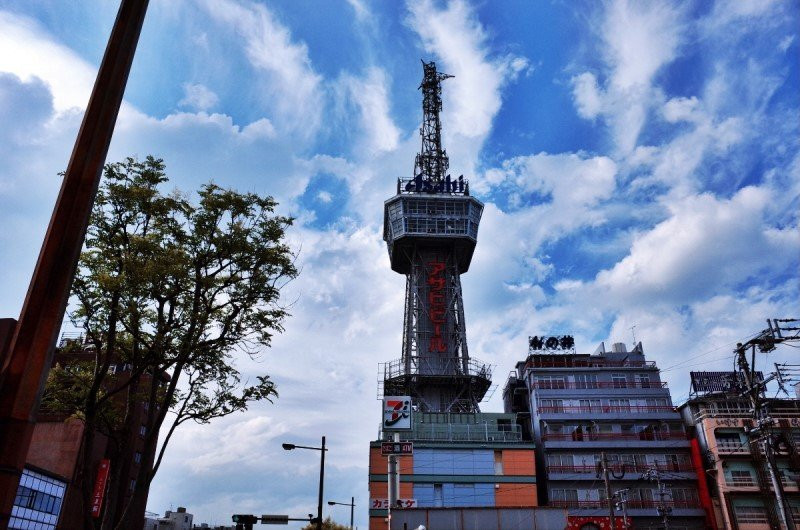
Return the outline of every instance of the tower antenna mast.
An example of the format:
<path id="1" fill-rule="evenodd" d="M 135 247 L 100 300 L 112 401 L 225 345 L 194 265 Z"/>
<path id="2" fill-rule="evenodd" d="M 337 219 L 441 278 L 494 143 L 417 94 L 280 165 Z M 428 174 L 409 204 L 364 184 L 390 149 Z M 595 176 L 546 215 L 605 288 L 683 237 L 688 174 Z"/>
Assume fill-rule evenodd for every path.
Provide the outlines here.
<path id="1" fill-rule="evenodd" d="M 441 81 L 455 76 L 437 72 L 435 62 L 426 63 L 423 59 L 422 63 L 424 72 L 423 79 L 419 88 L 423 93 L 423 121 L 420 131 L 422 143 L 420 153 L 416 155 L 415 162 L 414 177 L 420 176 L 424 179 L 437 184 L 445 178 L 449 165 L 449 161 L 446 151 L 442 148 L 440 112 L 442 108 L 441 89 Z"/>

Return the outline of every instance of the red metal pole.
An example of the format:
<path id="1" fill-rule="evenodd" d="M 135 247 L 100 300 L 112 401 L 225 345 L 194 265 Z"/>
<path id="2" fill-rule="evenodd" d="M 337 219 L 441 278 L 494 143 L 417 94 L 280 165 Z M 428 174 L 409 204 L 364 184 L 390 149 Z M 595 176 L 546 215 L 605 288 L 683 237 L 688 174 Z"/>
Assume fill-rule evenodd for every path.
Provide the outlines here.
<path id="1" fill-rule="evenodd" d="M 0 528 L 7 527 L 20 476 L 24 466 L 43 389 L 52 361 L 55 345 L 64 315 L 69 293 L 113 132 L 149 0 L 122 0 L 84 117 L 68 165 L 19 319 L 5 355 L 0 355 L 3 363 L 0 375 Z"/>

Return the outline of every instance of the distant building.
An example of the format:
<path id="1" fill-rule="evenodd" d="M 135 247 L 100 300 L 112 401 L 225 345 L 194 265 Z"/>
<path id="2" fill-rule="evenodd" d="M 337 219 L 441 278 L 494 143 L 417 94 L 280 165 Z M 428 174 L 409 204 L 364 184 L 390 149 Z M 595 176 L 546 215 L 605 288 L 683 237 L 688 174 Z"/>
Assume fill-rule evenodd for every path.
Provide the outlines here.
<path id="1" fill-rule="evenodd" d="M 572 338 L 568 337 L 532 338 L 528 359 L 517 364 L 504 389 L 505 410 L 529 419 L 537 451 L 537 480 L 540 505 L 567 508 L 571 520 L 586 524 L 608 525 L 609 510 L 602 472 L 602 454 L 607 456 L 612 493 L 623 490 L 614 501 L 622 501 L 633 528 L 663 528 L 661 510 L 668 510 L 671 528 L 706 528 L 705 515 L 698 492 L 698 469 L 693 465 L 689 442 L 680 416 L 673 406 L 668 388 L 660 379 L 655 362 L 645 360 L 641 342 L 630 352 L 623 344 L 614 344 L 612 351 L 606 351 L 603 343 L 592 355 L 575 353 Z M 658 481 L 642 481 L 642 475 L 648 472 L 653 479 L 659 479 L 664 487 L 660 491 Z M 617 526 L 621 528 L 624 512 L 615 512 Z"/>
<path id="2" fill-rule="evenodd" d="M 11 528 L 39 528 L 43 530 L 59 528 L 70 530 L 84 527 L 82 494 L 77 485 L 78 475 L 81 471 L 77 465 L 84 433 L 84 422 L 68 414 L 39 409 L 25 468 L 12 511 Z M 94 447 L 91 456 L 91 482 L 100 491 L 99 503 L 102 507 L 106 503 L 108 485 L 102 488 L 111 472 L 121 472 L 120 490 L 117 496 L 117 507 L 120 512 L 132 496 L 135 481 L 141 466 L 153 466 L 154 451 L 147 452 L 144 448 L 144 426 L 147 410 L 144 402 L 133 411 L 135 424 L 139 426 L 122 445 L 128 448 L 125 454 L 118 453 L 115 445 L 100 431 L 95 432 Z M 54 357 L 53 365 L 94 361 L 94 352 L 85 348 L 81 338 L 63 337 Z M 144 520 L 146 496 L 130 508 L 131 520 Z M 122 377 L 130 371 L 130 366 L 120 363 L 111 366 L 111 370 Z M 121 391 L 117 398 L 121 407 L 127 393 Z M 162 374 L 162 380 L 168 380 L 167 374 Z"/>
<path id="3" fill-rule="evenodd" d="M 763 448 L 757 440 L 750 401 L 741 396 L 738 372 L 691 372 L 692 386 L 689 400 L 678 408 L 694 436 L 693 442 L 699 444 L 718 526 L 731 529 L 779 528 L 776 499 Z M 794 525 L 800 525 L 800 457 L 797 452 L 800 447 L 800 402 L 796 399 L 766 399 L 766 410 L 774 423 L 767 427 L 769 442 L 773 447 L 781 492 L 789 506 Z"/>
<path id="4" fill-rule="evenodd" d="M 146 517 L 143 530 L 193 530 L 193 528 L 208 528 L 208 526 L 193 526 L 193 515 L 187 512 L 185 507 L 178 507 L 176 511 L 167 510 L 164 517 L 158 518 Z"/>

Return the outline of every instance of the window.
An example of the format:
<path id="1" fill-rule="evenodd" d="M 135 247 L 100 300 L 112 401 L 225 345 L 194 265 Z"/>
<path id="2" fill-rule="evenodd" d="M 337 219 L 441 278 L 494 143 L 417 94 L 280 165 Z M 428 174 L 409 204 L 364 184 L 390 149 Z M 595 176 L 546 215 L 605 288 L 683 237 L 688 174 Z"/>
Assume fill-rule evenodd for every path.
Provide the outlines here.
<path id="1" fill-rule="evenodd" d="M 495 475 L 503 475 L 503 470 L 502 451 L 496 450 L 494 452 L 494 469 Z"/>
<path id="2" fill-rule="evenodd" d="M 610 410 L 613 412 L 630 412 L 630 399 L 610 399 L 609 402 Z"/>
<path id="3" fill-rule="evenodd" d="M 735 486 L 755 486 L 752 475 L 749 470 L 738 469 L 730 470 L 730 478 L 726 481 L 728 485 Z"/>
<path id="4" fill-rule="evenodd" d="M 573 455 L 569 454 L 557 454 L 551 454 L 547 456 L 548 467 L 548 471 L 553 472 L 568 472 L 573 471 Z"/>
<path id="5" fill-rule="evenodd" d="M 716 432 L 715 436 L 717 443 L 717 448 L 719 451 L 738 452 L 743 451 L 743 445 L 738 434 L 739 433 L 734 433 Z"/>
<path id="6" fill-rule="evenodd" d="M 549 376 L 538 376 L 536 379 L 537 387 L 541 389 L 566 389 L 566 376 Z"/>
<path id="7" fill-rule="evenodd" d="M 739 524 L 760 524 L 767 525 L 768 521 L 766 509 L 762 506 L 735 506 L 734 509 L 736 520 Z"/>
<path id="8" fill-rule="evenodd" d="M 635 376 L 638 387 L 643 388 L 651 388 L 650 379 L 650 374 L 636 374 Z"/>
<path id="9" fill-rule="evenodd" d="M 627 377 L 623 374 L 612 374 L 612 386 L 615 388 L 625 388 L 627 384 Z"/>
<path id="10" fill-rule="evenodd" d="M 578 389 L 594 389 L 598 388 L 597 380 L 597 376 L 592 374 L 579 374 L 575 376 L 575 387 Z"/>
<path id="11" fill-rule="evenodd" d="M 580 412 L 599 412 L 602 410 L 601 405 L 601 400 L 597 399 L 583 399 L 579 400 Z"/>
<path id="12" fill-rule="evenodd" d="M 433 484 L 434 496 L 434 507 L 443 507 L 443 484 Z"/>
<path id="13" fill-rule="evenodd" d="M 146 426 L 141 424 L 139 432 L 140 437 L 144 438 L 146 434 L 147 430 Z"/>
<path id="14" fill-rule="evenodd" d="M 540 402 L 540 407 L 542 412 L 547 413 L 564 413 L 564 405 L 562 399 L 541 399 Z"/>
<path id="15" fill-rule="evenodd" d="M 135 479 L 131 479 L 129 485 L 129 489 L 130 491 L 134 491 L 136 483 L 136 481 Z"/>
<path id="16" fill-rule="evenodd" d="M 137 451 L 134 456 L 134 461 L 136 464 L 140 464 L 141 462 L 142 457 L 142 453 Z"/>
<path id="17" fill-rule="evenodd" d="M 563 506 L 572 504 L 573 505 L 577 504 L 578 498 L 578 493 L 577 489 L 553 489 L 551 492 L 550 499 L 554 504 Z"/>
<path id="18" fill-rule="evenodd" d="M 692 488 L 671 488 L 671 494 L 674 505 L 679 508 L 691 508 L 699 506 L 697 491 Z"/>
<path id="19" fill-rule="evenodd" d="M 10 528 L 33 528 L 45 530 L 54 529 L 58 519 L 66 486 L 64 482 L 24 468 L 14 500 L 12 515 L 8 523 Z"/>
<path id="20" fill-rule="evenodd" d="M 665 410 L 670 406 L 665 398 L 646 398 L 646 404 L 648 411 L 654 411 Z"/>

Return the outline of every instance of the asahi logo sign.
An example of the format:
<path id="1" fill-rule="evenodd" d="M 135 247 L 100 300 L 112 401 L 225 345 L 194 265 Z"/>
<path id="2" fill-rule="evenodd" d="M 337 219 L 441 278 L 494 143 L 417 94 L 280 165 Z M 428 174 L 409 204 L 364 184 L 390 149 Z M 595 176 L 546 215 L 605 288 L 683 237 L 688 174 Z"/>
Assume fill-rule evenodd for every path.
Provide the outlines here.
<path id="1" fill-rule="evenodd" d="M 383 430 L 409 430 L 412 428 L 411 417 L 412 413 L 410 396 L 385 396 L 383 400 Z"/>
<path id="2" fill-rule="evenodd" d="M 529 352 L 539 351 L 547 352 L 556 351 L 569 351 L 574 352 L 574 337 L 570 335 L 563 335 L 559 336 L 537 336 L 529 337 Z"/>

